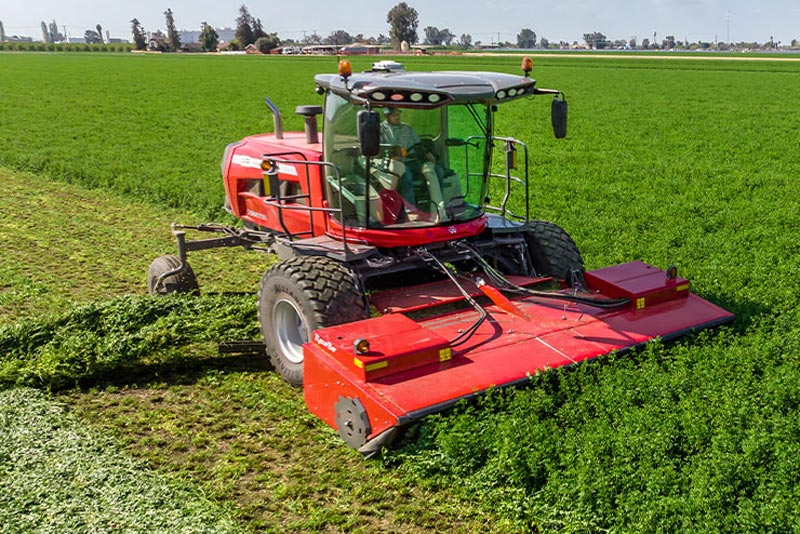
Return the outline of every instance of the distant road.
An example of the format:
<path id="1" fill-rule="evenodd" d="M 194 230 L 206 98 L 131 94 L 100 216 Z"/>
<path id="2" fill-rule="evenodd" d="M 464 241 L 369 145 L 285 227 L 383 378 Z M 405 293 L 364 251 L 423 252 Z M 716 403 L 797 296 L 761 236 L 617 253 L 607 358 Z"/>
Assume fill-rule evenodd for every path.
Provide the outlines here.
<path id="1" fill-rule="evenodd" d="M 704 55 L 661 53 L 656 52 L 647 54 L 572 52 L 528 53 L 521 52 L 464 52 L 464 56 L 496 56 L 519 57 L 523 56 L 538 57 L 591 58 L 641 59 L 686 60 L 719 60 L 742 61 L 767 61 L 790 62 L 800 62 L 800 55 L 794 55 L 787 57 L 782 57 L 744 54 L 735 56 L 731 55 Z"/>

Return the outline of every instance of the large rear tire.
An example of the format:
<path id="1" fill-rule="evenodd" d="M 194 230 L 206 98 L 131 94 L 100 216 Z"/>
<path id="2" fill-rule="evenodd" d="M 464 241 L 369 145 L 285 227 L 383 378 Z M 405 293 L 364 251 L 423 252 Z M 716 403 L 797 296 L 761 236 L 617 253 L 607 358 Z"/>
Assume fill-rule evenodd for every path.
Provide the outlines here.
<path id="1" fill-rule="evenodd" d="M 352 273 L 340 263 L 326 257 L 309 256 L 290 258 L 271 267 L 263 276 L 260 284 L 258 314 L 268 353 L 275 369 L 286 381 L 295 386 L 303 386 L 303 343 L 309 340 L 312 332 L 323 327 L 352 322 L 366 318 L 364 301 L 356 286 Z"/>
<path id="2" fill-rule="evenodd" d="M 148 270 L 147 281 L 148 293 L 151 295 L 166 295 L 172 293 L 199 293 L 199 288 L 196 276 L 188 263 L 182 272 L 165 277 L 160 284 L 156 287 L 157 280 L 164 274 L 177 269 L 180 265 L 180 259 L 174 255 L 165 255 L 157 258 L 152 262 Z"/>
<path id="3" fill-rule="evenodd" d="M 572 271 L 585 271 L 583 260 L 578 248 L 574 241 L 565 230 L 555 224 L 545 221 L 529 221 L 524 235 L 535 273 L 541 276 L 551 276 L 560 280 L 570 280 Z"/>

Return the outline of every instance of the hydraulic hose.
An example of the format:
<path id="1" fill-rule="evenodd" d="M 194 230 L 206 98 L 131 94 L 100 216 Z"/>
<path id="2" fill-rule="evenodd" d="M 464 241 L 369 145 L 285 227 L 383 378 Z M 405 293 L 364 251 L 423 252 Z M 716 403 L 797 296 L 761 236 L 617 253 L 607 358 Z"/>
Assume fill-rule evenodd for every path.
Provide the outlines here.
<path id="1" fill-rule="evenodd" d="M 508 280 L 498 271 L 493 267 L 480 255 L 478 251 L 466 243 L 462 243 L 461 246 L 469 251 L 471 256 L 481 265 L 494 285 L 501 289 L 512 292 L 542 298 L 560 300 L 588 305 L 603 309 L 611 309 L 621 307 L 630 304 L 630 299 L 625 298 L 615 299 L 600 299 L 589 296 L 580 296 L 576 294 L 568 294 L 552 291 L 540 291 L 518 286 Z"/>
<path id="2" fill-rule="evenodd" d="M 436 268 L 447 276 L 467 301 L 478 313 L 479 317 L 472 325 L 450 341 L 450 346 L 453 347 L 463 344 L 472 336 L 486 319 L 488 315 L 481 305 L 476 302 L 457 280 L 455 276 L 448 267 L 441 263 L 441 261 L 428 251 L 424 249 L 418 249 L 416 252 L 424 262 L 433 264 Z"/>

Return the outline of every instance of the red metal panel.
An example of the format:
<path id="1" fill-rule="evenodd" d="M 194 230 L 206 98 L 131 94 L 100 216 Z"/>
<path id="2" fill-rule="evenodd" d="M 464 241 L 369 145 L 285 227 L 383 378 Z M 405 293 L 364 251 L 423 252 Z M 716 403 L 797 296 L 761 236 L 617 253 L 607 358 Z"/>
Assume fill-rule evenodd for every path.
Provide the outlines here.
<path id="1" fill-rule="evenodd" d="M 324 352 L 347 368 L 361 380 L 370 381 L 380 377 L 428 364 L 449 360 L 452 355 L 447 340 L 403 315 L 395 314 L 328 328 L 315 332 L 313 336 L 314 344 L 321 348 Z M 354 354 L 355 342 L 360 339 L 367 339 L 371 345 L 369 351 L 363 354 Z"/>
<path id="2" fill-rule="evenodd" d="M 485 228 L 487 224 L 487 218 L 483 216 L 471 221 L 448 225 L 419 228 L 411 226 L 404 228 L 390 229 L 386 228 L 376 229 L 355 228 L 347 227 L 347 239 L 360 240 L 381 247 L 393 248 L 407 246 L 414 246 L 422 244 L 428 244 L 470 237 L 480 234 Z M 334 236 L 341 236 L 341 225 L 334 220 L 330 221 L 330 234 Z"/>
<path id="3" fill-rule="evenodd" d="M 631 300 L 632 308 L 641 309 L 676 298 L 684 298 L 689 295 L 690 284 L 688 280 L 679 277 L 668 279 L 665 272 L 640 261 L 636 261 L 585 273 L 585 279 L 590 289 L 598 290 L 602 293 L 612 298 L 627 298 Z"/>
<path id="4" fill-rule="evenodd" d="M 307 144 L 304 133 L 286 132 L 283 139 L 276 139 L 273 134 L 251 136 L 232 146 L 227 153 L 226 172 L 224 179 L 227 194 L 234 214 L 243 220 L 281 232 L 285 230 L 279 221 L 276 208 L 265 206 L 262 199 L 246 189 L 255 180 L 264 180 L 264 175 L 260 165 L 265 156 L 273 156 L 279 159 L 296 160 L 297 163 L 279 163 L 278 179 L 299 184 L 302 194 L 310 195 L 311 205 L 321 208 L 323 196 L 319 167 L 315 165 L 305 165 L 304 161 L 315 162 L 321 161 L 322 156 L 320 144 Z M 303 210 L 285 209 L 282 214 L 286 226 L 290 232 L 308 232 L 313 226 L 315 236 L 324 234 L 325 224 L 324 215 Z"/>
<path id="5" fill-rule="evenodd" d="M 398 418 L 404 413 L 402 409 L 394 406 L 390 399 L 382 398 L 337 361 L 320 351 L 319 347 L 310 343 L 305 345 L 304 378 L 304 398 L 309 410 L 337 431 L 334 407 L 340 396 L 359 399 L 367 412 L 371 427 L 370 438 L 398 424 Z"/>

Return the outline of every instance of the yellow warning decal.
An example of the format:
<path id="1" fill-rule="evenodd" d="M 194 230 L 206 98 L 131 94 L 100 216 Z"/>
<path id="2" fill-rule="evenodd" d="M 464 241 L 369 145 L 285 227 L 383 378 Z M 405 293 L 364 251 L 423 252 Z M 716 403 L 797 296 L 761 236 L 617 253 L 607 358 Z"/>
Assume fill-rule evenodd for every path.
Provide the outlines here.
<path id="1" fill-rule="evenodd" d="M 685 285 L 678 286 L 676 289 L 676 291 L 685 291 L 689 290 L 690 286 L 689 284 L 683 284 Z"/>
<path id="2" fill-rule="evenodd" d="M 359 368 L 363 368 L 363 363 L 360 359 L 356 358 L 354 358 L 354 365 Z"/>
<path id="3" fill-rule="evenodd" d="M 646 306 L 646 299 L 643 297 L 639 298 L 637 298 L 636 303 L 636 309 L 644 309 Z"/>
<path id="4" fill-rule="evenodd" d="M 372 364 L 368 364 L 365 369 L 367 372 L 388 367 L 388 361 L 384 360 L 385 361 L 377 362 Z"/>
<path id="5" fill-rule="evenodd" d="M 444 348 L 446 349 L 441 349 L 439 352 L 439 356 L 440 362 L 451 360 L 452 356 L 452 353 L 450 348 Z"/>

